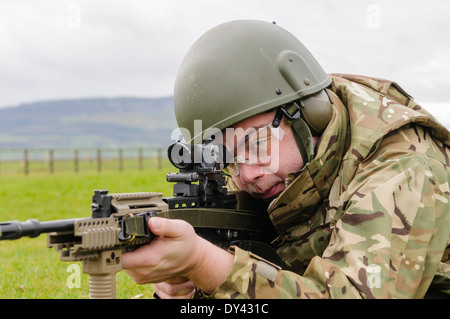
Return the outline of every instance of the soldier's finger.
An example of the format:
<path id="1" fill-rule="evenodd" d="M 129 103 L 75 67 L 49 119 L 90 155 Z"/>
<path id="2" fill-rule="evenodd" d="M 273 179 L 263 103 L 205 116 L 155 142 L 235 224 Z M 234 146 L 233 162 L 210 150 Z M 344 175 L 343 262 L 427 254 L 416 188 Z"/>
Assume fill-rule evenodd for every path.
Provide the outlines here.
<path id="1" fill-rule="evenodd" d="M 149 220 L 149 228 L 155 235 L 168 237 L 171 238 L 181 237 L 185 234 L 189 232 L 190 225 L 186 222 L 182 220 L 170 219 L 162 218 L 158 217 L 154 217 Z"/>

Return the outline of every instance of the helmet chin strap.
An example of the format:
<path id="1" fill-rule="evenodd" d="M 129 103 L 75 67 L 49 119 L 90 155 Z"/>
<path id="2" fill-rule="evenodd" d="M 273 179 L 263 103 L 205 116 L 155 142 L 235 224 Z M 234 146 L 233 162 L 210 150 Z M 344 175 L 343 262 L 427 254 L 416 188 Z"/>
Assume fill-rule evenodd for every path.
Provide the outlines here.
<path id="1" fill-rule="evenodd" d="M 303 165 L 305 165 L 311 161 L 315 157 L 314 151 L 314 147 L 312 135 L 310 130 L 308 126 L 301 117 L 297 119 L 292 121 L 291 120 L 291 125 L 293 133 L 300 151 L 303 161 Z"/>
<path id="2" fill-rule="evenodd" d="M 314 158 L 314 150 L 313 139 L 312 134 L 310 129 L 306 123 L 301 117 L 301 107 L 296 103 L 298 102 L 294 102 L 289 104 L 281 106 L 278 110 L 272 123 L 273 127 L 278 127 L 280 125 L 283 114 L 290 120 L 292 131 L 301 155 L 303 162 L 304 166 Z"/>

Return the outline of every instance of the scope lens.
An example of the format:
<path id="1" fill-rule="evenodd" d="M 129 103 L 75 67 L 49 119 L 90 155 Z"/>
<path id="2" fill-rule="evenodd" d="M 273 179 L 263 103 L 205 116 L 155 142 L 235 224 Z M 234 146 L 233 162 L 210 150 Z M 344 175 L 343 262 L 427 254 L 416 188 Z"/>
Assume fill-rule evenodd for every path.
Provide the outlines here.
<path id="1" fill-rule="evenodd" d="M 189 147 L 185 144 L 178 142 L 169 146 L 168 151 L 168 157 L 173 166 L 174 166 L 179 169 L 183 169 L 187 168 L 192 164 L 191 157 L 191 151 Z"/>

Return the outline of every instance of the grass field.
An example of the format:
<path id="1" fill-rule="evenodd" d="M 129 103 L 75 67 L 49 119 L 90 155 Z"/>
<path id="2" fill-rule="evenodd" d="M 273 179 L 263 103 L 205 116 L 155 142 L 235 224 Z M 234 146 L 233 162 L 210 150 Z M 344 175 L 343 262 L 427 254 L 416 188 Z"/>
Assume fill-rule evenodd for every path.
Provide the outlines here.
<path id="1" fill-rule="evenodd" d="M 90 206 L 92 199 L 93 191 L 97 189 L 108 189 L 111 193 L 134 192 L 161 192 L 166 196 L 171 196 L 172 184 L 165 182 L 165 174 L 174 169 L 169 165 L 165 165 L 162 170 L 152 169 L 141 171 L 135 171 L 91 173 L 43 175 L 33 176 L 0 176 L 0 221 L 17 220 L 24 221 L 33 217 L 41 221 L 71 218 L 90 217 L 91 213 Z M 71 263 L 60 261 L 58 253 L 46 247 L 46 234 L 33 239 L 25 238 L 14 241 L 0 241 L 0 299 L 17 298 L 88 298 L 88 276 L 81 272 L 80 288 L 71 288 Z M 152 285 L 136 285 L 122 270 L 117 276 L 117 298 L 125 299 L 132 298 L 152 298 Z M 75 263 L 75 268 L 81 267 L 81 263 Z"/>

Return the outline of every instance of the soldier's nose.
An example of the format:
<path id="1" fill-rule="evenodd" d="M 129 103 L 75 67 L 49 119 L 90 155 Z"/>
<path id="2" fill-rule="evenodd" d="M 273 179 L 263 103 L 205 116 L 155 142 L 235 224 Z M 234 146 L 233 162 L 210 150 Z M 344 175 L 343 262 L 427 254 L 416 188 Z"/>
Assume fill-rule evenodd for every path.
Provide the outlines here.
<path id="1" fill-rule="evenodd" d="M 261 167 L 257 165 L 241 164 L 239 164 L 239 176 L 241 181 L 245 184 L 249 184 L 251 183 L 259 177 L 263 175 L 263 173 Z"/>

